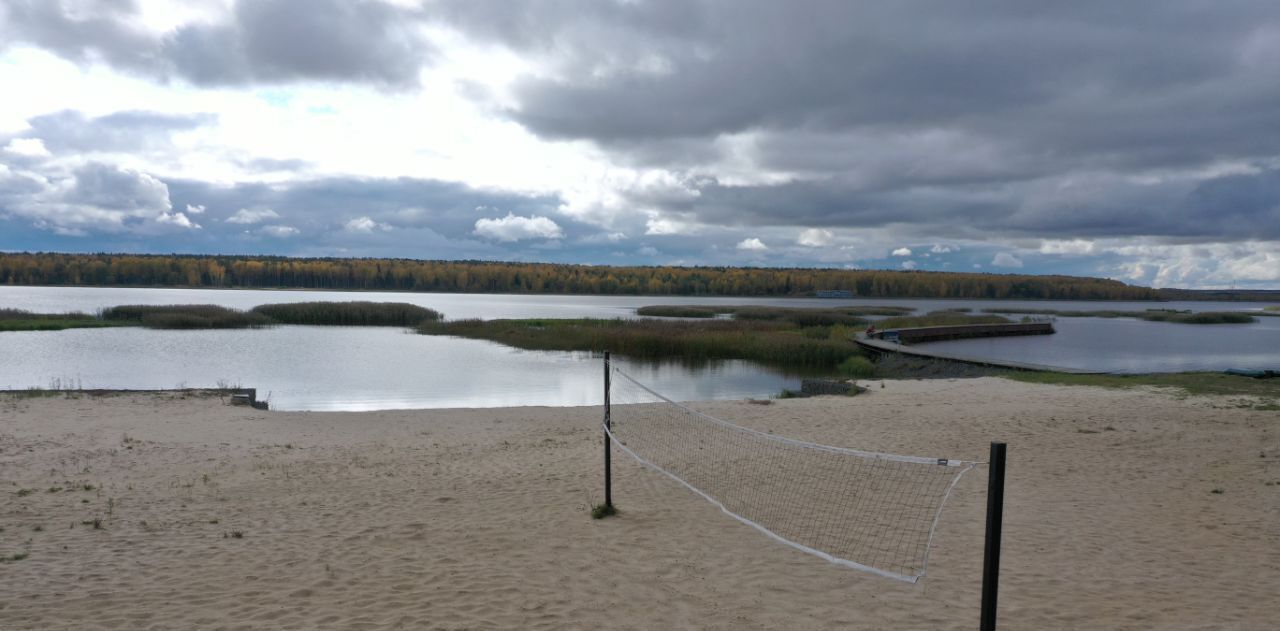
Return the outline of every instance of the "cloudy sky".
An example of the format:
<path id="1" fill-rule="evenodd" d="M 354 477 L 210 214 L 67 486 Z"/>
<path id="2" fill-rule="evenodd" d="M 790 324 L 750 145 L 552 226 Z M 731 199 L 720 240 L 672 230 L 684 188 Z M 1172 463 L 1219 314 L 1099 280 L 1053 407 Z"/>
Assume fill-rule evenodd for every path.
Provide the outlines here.
<path id="1" fill-rule="evenodd" d="M 468 0 L 0 0 L 0 249 L 364 256 L 644 264 L 805 266 L 1085 274 L 1156 286 L 1280 288 L 1280 9 L 1273 0 L 1136 3 L 1084 0 L 1034 8 L 1021 1 L 955 2 L 540 0 L 517 3 Z"/>

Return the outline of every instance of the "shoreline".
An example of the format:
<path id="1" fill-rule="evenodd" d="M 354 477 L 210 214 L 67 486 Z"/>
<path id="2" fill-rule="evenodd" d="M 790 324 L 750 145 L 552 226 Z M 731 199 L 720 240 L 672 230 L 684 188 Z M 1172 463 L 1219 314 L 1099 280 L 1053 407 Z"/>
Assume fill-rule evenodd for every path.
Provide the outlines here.
<path id="1" fill-rule="evenodd" d="M 0 566 L 0 628 L 178 626 L 525 628 L 618 625 L 634 628 L 825 628 L 833 626 L 968 629 L 976 625 L 985 487 L 984 475 L 963 478 L 943 513 L 926 580 L 914 587 L 841 568 L 771 542 L 668 479 L 615 452 L 614 493 L 620 516 L 595 522 L 585 511 L 600 498 L 600 408 L 499 408 L 364 412 L 264 412 L 179 393 L 127 393 L 112 397 L 0 397 L 0 555 L 27 554 Z M 1274 412 L 1239 407 L 1235 397 L 1182 396 L 1145 388 L 1121 390 L 1030 384 L 995 378 L 877 382 L 865 395 L 784 400 L 764 406 L 736 400 L 693 403 L 694 408 L 762 431 L 827 444 L 887 452 L 981 459 L 991 439 L 1010 443 L 1001 593 L 1002 625 L 1011 628 L 1269 628 L 1273 614 L 1267 604 L 1280 561 L 1280 444 Z"/>

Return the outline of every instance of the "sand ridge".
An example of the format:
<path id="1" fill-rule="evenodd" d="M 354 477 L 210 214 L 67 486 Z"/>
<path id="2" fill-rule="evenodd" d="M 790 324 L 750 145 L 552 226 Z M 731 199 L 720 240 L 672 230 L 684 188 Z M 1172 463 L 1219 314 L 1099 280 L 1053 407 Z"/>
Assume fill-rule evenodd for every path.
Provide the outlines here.
<path id="1" fill-rule="evenodd" d="M 0 410 L 0 554 L 29 556 L 0 564 L 0 629 L 360 629 L 615 628 L 802 629 L 839 628 L 974 629 L 977 620 L 985 473 L 970 474 L 957 488 L 938 531 L 928 577 L 915 587 L 840 568 L 771 541 L 660 475 L 615 452 L 616 519 L 592 521 L 586 511 L 600 499 L 600 408 L 520 408 L 339 413 L 276 413 L 229 406 L 217 398 L 153 396 L 4 398 Z M 796 438 L 871 450 L 982 459 L 992 438 L 1010 442 L 1001 617 L 1003 629 L 1272 629 L 1280 578 L 1280 412 L 1239 408 L 1216 398 L 1180 398 L 1163 392 L 1047 386 L 981 379 L 873 382 L 867 395 L 779 401 L 766 407 L 739 401 L 694 404 L 717 416 Z"/>

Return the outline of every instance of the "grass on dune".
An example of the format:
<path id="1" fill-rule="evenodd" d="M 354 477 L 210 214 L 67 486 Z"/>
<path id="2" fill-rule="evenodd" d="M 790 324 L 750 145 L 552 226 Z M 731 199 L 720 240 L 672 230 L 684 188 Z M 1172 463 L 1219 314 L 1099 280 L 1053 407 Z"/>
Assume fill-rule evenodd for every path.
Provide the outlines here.
<path id="1" fill-rule="evenodd" d="M 311 302 L 268 304 L 255 307 L 251 312 L 284 324 L 362 326 L 415 326 L 424 322 L 440 320 L 443 316 L 437 311 L 409 303 L 387 302 L 354 301 L 350 302 Z"/>
<path id="2" fill-rule="evenodd" d="M 843 325 L 800 327 L 790 322 L 766 320 L 718 320 L 686 321 L 599 319 L 526 319 L 522 320 L 465 320 L 425 323 L 417 328 L 420 333 L 431 335 L 448 335 L 493 341 L 528 350 L 610 351 L 643 359 L 681 359 L 689 361 L 740 359 L 785 366 L 797 366 L 832 369 L 850 356 L 859 355 L 860 351 L 852 339 L 853 330 Z"/>

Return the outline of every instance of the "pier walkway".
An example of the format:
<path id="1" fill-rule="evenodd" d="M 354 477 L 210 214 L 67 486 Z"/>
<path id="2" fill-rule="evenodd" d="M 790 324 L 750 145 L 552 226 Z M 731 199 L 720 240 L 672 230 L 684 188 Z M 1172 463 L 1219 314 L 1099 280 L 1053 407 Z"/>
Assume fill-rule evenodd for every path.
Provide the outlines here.
<path id="1" fill-rule="evenodd" d="M 1105 374 L 1100 371 L 976 357 L 925 349 L 883 339 L 882 336 L 909 341 L 936 341 L 940 340 L 1015 335 L 1053 334 L 1052 326 L 1047 323 L 1031 323 L 1026 324 L 945 326 L 889 330 L 875 333 L 876 337 L 869 337 L 861 333 L 856 336 L 855 341 L 861 348 L 878 353 L 895 353 L 908 356 L 949 361 L 1014 370 L 1042 372 L 1056 372 L 1070 374 Z"/>

